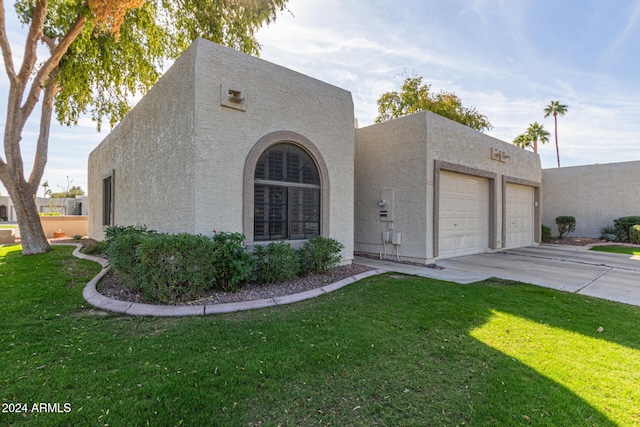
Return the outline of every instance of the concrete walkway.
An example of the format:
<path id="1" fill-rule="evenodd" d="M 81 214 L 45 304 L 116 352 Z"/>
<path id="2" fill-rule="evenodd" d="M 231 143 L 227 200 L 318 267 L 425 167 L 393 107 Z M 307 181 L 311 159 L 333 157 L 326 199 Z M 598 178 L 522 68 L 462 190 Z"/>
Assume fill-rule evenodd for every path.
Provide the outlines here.
<path id="1" fill-rule="evenodd" d="M 564 291 L 606 299 L 640 306 L 640 257 L 591 251 L 587 247 L 552 245 L 541 245 L 523 248 L 506 250 L 498 253 L 480 254 L 448 259 L 436 262 L 441 269 L 432 269 L 424 267 L 417 267 L 376 260 L 357 258 L 356 263 L 399 272 L 460 283 L 472 283 L 493 277 L 524 282 Z"/>

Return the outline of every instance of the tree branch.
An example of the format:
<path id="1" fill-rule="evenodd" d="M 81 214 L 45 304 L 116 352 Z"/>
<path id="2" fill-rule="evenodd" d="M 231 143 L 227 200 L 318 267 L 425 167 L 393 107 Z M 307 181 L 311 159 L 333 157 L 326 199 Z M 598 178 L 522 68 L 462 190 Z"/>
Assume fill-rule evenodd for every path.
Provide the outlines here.
<path id="1" fill-rule="evenodd" d="M 34 165 L 28 181 L 35 195 L 42 178 L 47 161 L 48 149 L 48 144 L 50 132 L 51 120 L 54 107 L 54 99 L 59 89 L 56 79 L 60 70 L 57 66 L 49 75 L 48 83 L 44 91 L 44 96 L 41 113 L 39 134 L 34 159 Z"/>
<path id="2" fill-rule="evenodd" d="M 25 85 L 34 68 L 37 58 L 37 46 L 42 34 L 43 28 L 48 6 L 48 0 L 38 0 L 35 7 L 33 17 L 29 27 L 29 30 L 25 44 L 24 57 L 20 71 L 17 77 L 21 85 Z"/>
<path id="3" fill-rule="evenodd" d="M 28 117 L 32 112 L 39 99 L 39 94 L 44 87 L 54 69 L 57 68 L 62 58 L 71 44 L 83 30 L 86 24 L 87 18 L 79 12 L 75 21 L 54 49 L 49 58 L 40 68 L 35 77 L 28 95 L 21 109 L 22 117 Z"/>
<path id="4" fill-rule="evenodd" d="M 7 38 L 6 31 L 4 0 L 0 0 L 0 48 L 2 52 L 4 62 L 6 71 L 10 81 L 15 84 L 16 76 L 10 44 Z"/>

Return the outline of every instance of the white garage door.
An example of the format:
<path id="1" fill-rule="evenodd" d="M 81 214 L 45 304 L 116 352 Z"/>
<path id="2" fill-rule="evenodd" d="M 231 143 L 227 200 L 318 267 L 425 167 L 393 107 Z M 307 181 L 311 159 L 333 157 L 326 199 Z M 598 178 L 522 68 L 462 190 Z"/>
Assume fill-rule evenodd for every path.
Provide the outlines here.
<path id="1" fill-rule="evenodd" d="M 446 171 L 442 171 L 440 175 L 439 228 L 439 258 L 445 258 L 485 252 L 488 250 L 488 227 L 489 221 L 488 180 L 484 178 L 455 173 Z"/>
<path id="2" fill-rule="evenodd" d="M 534 240 L 534 188 L 532 187 L 507 183 L 506 188 L 506 235 L 505 248 L 514 248 L 532 245 Z"/>

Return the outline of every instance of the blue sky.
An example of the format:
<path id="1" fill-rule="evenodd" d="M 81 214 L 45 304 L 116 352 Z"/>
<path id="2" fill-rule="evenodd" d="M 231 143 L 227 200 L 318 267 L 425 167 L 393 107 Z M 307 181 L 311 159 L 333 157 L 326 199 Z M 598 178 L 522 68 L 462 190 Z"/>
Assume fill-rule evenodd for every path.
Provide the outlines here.
<path id="1" fill-rule="evenodd" d="M 445 2 L 433 0 L 394 1 L 372 0 L 289 0 L 289 12 L 282 13 L 275 23 L 259 32 L 258 38 L 262 45 L 261 58 L 352 91 L 356 115 L 361 126 L 372 124 L 377 114 L 376 100 L 382 93 L 398 89 L 406 75 L 419 75 L 437 91 L 442 89 L 456 93 L 467 107 L 474 107 L 489 118 L 495 128 L 485 133 L 509 142 L 536 120 L 552 133 L 550 143 L 539 148 L 543 168 L 556 167 L 552 118 L 544 118 L 543 108 L 553 99 L 569 106 L 568 114 L 558 120 L 561 162 L 563 166 L 640 160 L 640 1 L 576 0 L 449 0 Z M 74 128 L 54 127 L 51 135 L 49 163 L 44 177 L 54 189 L 66 183 L 66 176 L 86 190 L 86 167 L 88 154 L 107 133 L 98 134 L 89 119 Z M 0 92 L 6 100 L 6 76 L 0 75 Z M 36 135 L 28 131 L 24 137 L 26 148 Z M 21 37 L 15 24 L 10 30 L 10 37 Z M 0 119 L 4 120 L 7 108 L 0 101 Z"/>

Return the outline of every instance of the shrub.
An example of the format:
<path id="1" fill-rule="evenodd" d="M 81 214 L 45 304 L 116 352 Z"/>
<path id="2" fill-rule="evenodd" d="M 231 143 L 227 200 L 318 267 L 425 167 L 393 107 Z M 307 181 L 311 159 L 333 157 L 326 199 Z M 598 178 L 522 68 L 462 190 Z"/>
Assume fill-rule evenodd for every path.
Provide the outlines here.
<path id="1" fill-rule="evenodd" d="M 82 252 L 88 255 L 96 255 L 105 254 L 107 246 L 107 242 L 108 241 L 104 240 L 95 243 L 83 249 Z"/>
<path id="2" fill-rule="evenodd" d="M 340 254 L 344 246 L 334 239 L 319 236 L 311 239 L 303 245 L 300 251 L 301 271 L 302 275 L 318 273 L 323 273 L 335 267 L 341 260 Z"/>
<path id="3" fill-rule="evenodd" d="M 551 232 L 551 228 L 547 226 L 543 225 L 542 224 L 542 229 L 541 233 L 542 237 L 542 241 L 547 241 L 551 240 L 552 237 Z"/>
<path id="4" fill-rule="evenodd" d="M 175 235 L 159 234 L 150 234 L 143 237 L 136 248 L 136 259 L 139 263 L 135 269 L 138 273 L 139 288 L 148 300 L 163 303 L 169 303 L 182 302 L 193 299 L 201 295 L 206 291 L 215 287 L 217 274 L 214 259 L 214 244 L 211 238 L 201 235 L 194 235 L 184 233 Z M 120 242 L 122 236 L 115 241 Z"/>
<path id="5" fill-rule="evenodd" d="M 137 225 L 135 226 L 112 226 L 106 229 L 105 234 L 105 240 L 108 244 L 123 235 L 129 235 L 152 234 L 157 233 L 153 230 L 148 230 L 147 225 Z"/>
<path id="6" fill-rule="evenodd" d="M 618 239 L 615 228 L 612 226 L 606 226 L 601 229 L 601 234 L 600 238 L 609 241 L 617 241 Z"/>
<path id="7" fill-rule="evenodd" d="M 298 252 L 287 243 L 282 241 L 280 242 L 272 242 L 265 246 L 260 245 L 256 245 L 254 249 L 254 254 L 257 263 L 256 268 L 256 279 L 258 283 L 276 283 L 291 280 L 298 276 L 300 265 Z"/>
<path id="8" fill-rule="evenodd" d="M 567 236 L 571 232 L 575 231 L 576 221 L 575 217 L 571 216 L 560 216 L 556 218 L 556 224 L 558 228 L 559 236 L 558 238 L 561 239 Z"/>
<path id="9" fill-rule="evenodd" d="M 634 225 L 629 229 L 630 243 L 635 244 L 640 244 L 640 225 Z"/>
<path id="10" fill-rule="evenodd" d="M 217 272 L 216 281 L 219 289 L 236 291 L 239 285 L 245 282 L 251 278 L 255 269 L 255 259 L 248 253 L 243 245 L 245 237 L 242 233 L 231 233 L 221 232 L 214 234 L 213 241 L 213 261 Z"/>
<path id="11" fill-rule="evenodd" d="M 614 220 L 614 225 L 615 233 L 618 238 L 618 241 L 625 242 L 630 242 L 629 233 L 630 228 L 636 225 L 640 225 L 640 216 L 628 216 L 626 217 L 622 217 Z"/>
<path id="12" fill-rule="evenodd" d="M 48 212 L 40 212 L 38 216 L 45 217 L 62 216 L 62 214 L 58 212 L 52 211 Z"/>
<path id="13" fill-rule="evenodd" d="M 139 276 L 140 258 L 137 249 L 144 239 L 148 239 L 156 234 L 138 230 L 130 230 L 120 233 L 119 232 L 111 233 L 107 230 L 105 242 L 106 242 L 105 254 L 109 257 L 110 264 L 114 271 L 118 273 L 119 278 L 124 285 L 137 289 L 139 284 Z"/>

